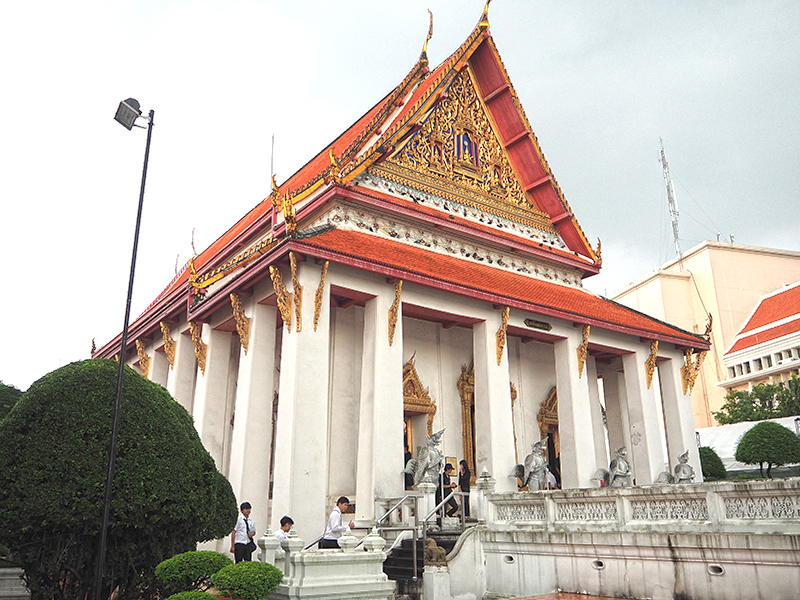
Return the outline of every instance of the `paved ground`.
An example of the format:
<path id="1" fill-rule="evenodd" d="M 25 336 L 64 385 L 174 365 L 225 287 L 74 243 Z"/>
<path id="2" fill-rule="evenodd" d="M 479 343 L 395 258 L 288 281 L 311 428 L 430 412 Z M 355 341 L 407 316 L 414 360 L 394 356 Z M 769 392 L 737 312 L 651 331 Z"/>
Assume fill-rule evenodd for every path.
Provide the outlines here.
<path id="1" fill-rule="evenodd" d="M 561 592 L 559 593 L 555 593 L 533 596 L 515 599 L 518 600 L 619 600 L 611 597 L 603 597 L 579 594 L 565 593 Z"/>

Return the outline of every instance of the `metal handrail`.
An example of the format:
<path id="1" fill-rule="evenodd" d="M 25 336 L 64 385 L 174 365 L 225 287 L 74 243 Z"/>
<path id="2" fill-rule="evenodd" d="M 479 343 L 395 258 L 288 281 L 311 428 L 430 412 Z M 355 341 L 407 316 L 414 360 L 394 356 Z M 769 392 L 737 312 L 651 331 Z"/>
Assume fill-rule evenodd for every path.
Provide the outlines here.
<path id="1" fill-rule="evenodd" d="M 324 536 L 324 532 L 323 534 L 319 535 L 315 540 L 306 545 L 303 549 L 303 551 L 307 550 L 322 540 Z"/>
<path id="2" fill-rule="evenodd" d="M 425 516 L 422 524 L 423 528 L 422 538 L 425 542 L 427 539 L 427 523 L 430 518 L 450 500 L 453 496 L 458 495 L 462 497 L 462 508 L 460 516 L 461 524 L 461 532 L 463 533 L 465 526 L 465 511 L 463 508 L 463 496 L 467 495 L 467 493 L 458 491 L 453 488 L 453 491 L 440 501 L 429 514 Z"/>
<path id="3" fill-rule="evenodd" d="M 407 499 L 412 498 L 416 498 L 420 497 L 419 494 L 406 494 L 403 498 L 387 511 L 381 518 L 376 521 L 375 526 L 379 526 L 386 518 L 403 504 Z"/>

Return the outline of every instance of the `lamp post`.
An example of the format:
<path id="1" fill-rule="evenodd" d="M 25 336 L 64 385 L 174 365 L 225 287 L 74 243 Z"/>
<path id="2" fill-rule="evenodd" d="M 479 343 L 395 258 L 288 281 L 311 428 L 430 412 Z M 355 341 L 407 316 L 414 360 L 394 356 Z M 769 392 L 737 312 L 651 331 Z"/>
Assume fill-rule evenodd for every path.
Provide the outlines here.
<path id="1" fill-rule="evenodd" d="M 114 475 L 121 408 L 121 400 L 131 302 L 135 268 L 146 178 L 154 115 L 154 111 L 150 109 L 148 117 L 142 116 L 139 102 L 132 98 L 120 102 L 114 119 L 129 130 L 136 126 L 135 121 L 140 117 L 147 121 L 147 135 L 134 237 L 128 286 L 124 321 L 119 354 L 119 361 L 108 468 L 103 509 L 100 541 L 96 565 L 93 599 L 101 600 L 101 585 L 104 569 L 108 526 L 110 513 L 112 485 Z"/>

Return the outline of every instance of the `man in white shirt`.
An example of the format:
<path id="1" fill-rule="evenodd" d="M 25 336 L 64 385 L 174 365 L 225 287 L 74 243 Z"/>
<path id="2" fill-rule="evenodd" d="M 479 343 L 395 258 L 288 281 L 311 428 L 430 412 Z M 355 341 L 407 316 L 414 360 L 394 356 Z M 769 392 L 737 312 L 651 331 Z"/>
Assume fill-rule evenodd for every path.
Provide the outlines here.
<path id="1" fill-rule="evenodd" d="M 252 509 L 249 502 L 243 502 L 240 506 L 241 514 L 238 516 L 236 525 L 231 534 L 231 545 L 230 552 L 234 554 L 236 564 L 242 561 L 251 561 L 252 552 L 257 548 L 253 539 L 256 533 L 253 520 L 249 518 Z"/>
<path id="2" fill-rule="evenodd" d="M 347 526 L 342 525 L 342 513 L 346 512 L 349 506 L 349 498 L 342 496 L 337 501 L 337 505 L 330 514 L 324 535 L 319 544 L 319 549 L 332 548 L 340 548 L 338 541 L 344 531 L 346 532 L 348 525 L 350 529 L 354 528 L 354 523 L 351 519 Z"/>
<path id="3" fill-rule="evenodd" d="M 274 534 L 274 536 L 279 542 L 285 540 L 294 522 L 289 516 L 283 516 L 280 521 L 280 527 Z"/>

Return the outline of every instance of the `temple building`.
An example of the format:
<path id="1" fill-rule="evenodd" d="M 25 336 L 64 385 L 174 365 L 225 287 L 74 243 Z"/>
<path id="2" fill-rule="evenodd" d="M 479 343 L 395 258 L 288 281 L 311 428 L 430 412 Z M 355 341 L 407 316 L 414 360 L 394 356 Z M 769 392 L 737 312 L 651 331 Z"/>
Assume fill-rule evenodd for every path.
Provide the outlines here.
<path id="1" fill-rule="evenodd" d="M 327 513 L 339 495 L 350 496 L 358 519 L 376 518 L 376 500 L 403 496 L 405 451 L 415 456 L 429 434 L 444 429 L 442 449 L 447 458 L 467 460 L 474 477 L 485 471 L 496 480 L 497 492 L 517 491 L 518 481 L 509 474 L 536 442 L 548 436 L 548 460 L 565 489 L 598 487 L 591 477 L 625 445 L 637 485 L 652 483 L 687 450 L 698 481 L 702 478 L 689 395 L 709 346 L 708 331 L 692 333 L 589 292 L 581 282 L 601 270 L 601 248 L 589 242 L 549 166 L 498 53 L 485 12 L 478 25 L 444 63 L 431 68 L 425 50 L 400 83 L 352 125 L 271 193 L 186 266 L 130 327 L 129 363 L 167 389 L 192 415 L 202 440 L 240 499 L 252 502 L 256 520 L 275 529 L 281 515 L 292 515 L 300 538 L 312 540 L 323 531 Z M 119 352 L 120 334 L 93 356 L 112 358 Z"/>

